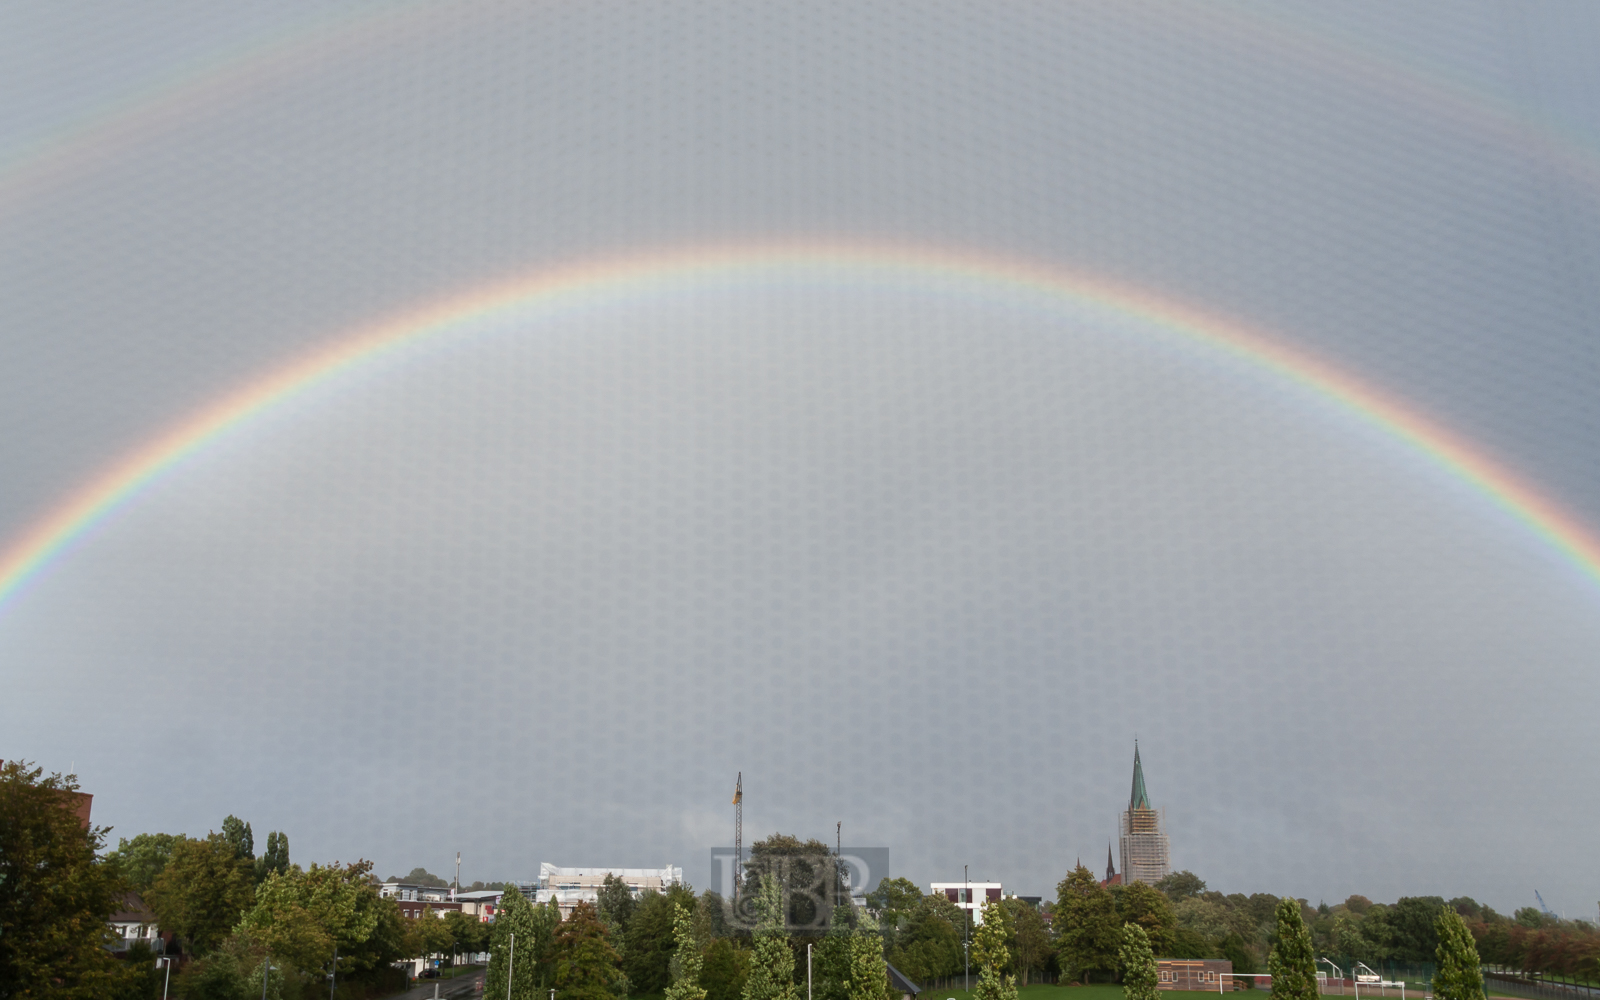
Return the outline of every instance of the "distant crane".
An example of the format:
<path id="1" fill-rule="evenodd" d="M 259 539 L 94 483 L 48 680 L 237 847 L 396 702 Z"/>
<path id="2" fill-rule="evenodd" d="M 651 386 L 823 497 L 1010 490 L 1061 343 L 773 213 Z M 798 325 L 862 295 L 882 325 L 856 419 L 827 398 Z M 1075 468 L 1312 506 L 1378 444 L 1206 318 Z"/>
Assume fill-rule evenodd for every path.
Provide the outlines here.
<path id="1" fill-rule="evenodd" d="M 1535 891 L 1535 895 L 1542 913 L 1553 917 L 1557 916 L 1544 902 L 1537 889 Z"/>
<path id="2" fill-rule="evenodd" d="M 735 852 L 734 881 L 732 889 L 732 896 L 734 911 L 738 913 L 739 893 L 739 884 L 741 880 L 742 868 L 742 771 L 736 776 L 736 788 L 732 802 L 735 807 Z"/>

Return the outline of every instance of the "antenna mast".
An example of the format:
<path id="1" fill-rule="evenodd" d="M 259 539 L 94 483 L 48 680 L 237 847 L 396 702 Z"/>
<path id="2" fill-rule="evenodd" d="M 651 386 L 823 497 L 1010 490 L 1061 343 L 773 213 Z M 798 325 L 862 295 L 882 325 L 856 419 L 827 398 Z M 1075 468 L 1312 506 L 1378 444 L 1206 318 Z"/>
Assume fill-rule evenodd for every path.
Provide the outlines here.
<path id="1" fill-rule="evenodd" d="M 736 781 L 736 788 L 732 803 L 735 807 L 735 857 L 733 893 L 733 901 L 736 913 L 739 897 L 739 892 L 742 873 L 742 772 L 739 772 Z"/>

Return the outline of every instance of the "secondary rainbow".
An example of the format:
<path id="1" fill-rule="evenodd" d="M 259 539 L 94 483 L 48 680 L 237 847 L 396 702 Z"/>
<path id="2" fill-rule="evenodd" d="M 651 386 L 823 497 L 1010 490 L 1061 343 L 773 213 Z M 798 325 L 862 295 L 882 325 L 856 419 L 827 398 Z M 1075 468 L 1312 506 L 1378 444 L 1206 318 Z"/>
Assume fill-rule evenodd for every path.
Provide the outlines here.
<path id="1" fill-rule="evenodd" d="M 16 210 L 37 198 L 40 186 L 68 183 L 99 164 L 113 164 L 123 149 L 152 141 L 172 128 L 219 112 L 233 101 L 337 60 L 376 51 L 406 32 L 425 32 L 431 23 L 501 15 L 496 6 L 430 4 L 421 0 L 388 0 L 323 11 L 285 27 L 220 49 L 141 84 L 131 85 L 118 97 L 0 152 L 0 215 Z M 1398 100 L 1492 135 L 1507 149 L 1535 157 L 1593 191 L 1600 191 L 1600 155 L 1593 137 L 1534 108 L 1513 103 L 1477 85 L 1433 71 L 1418 70 L 1324 30 L 1320 32 L 1297 24 L 1278 11 L 1210 3 L 1188 11 L 1178 7 L 1167 12 L 1166 25 L 1189 36 L 1209 35 L 1218 42 L 1233 39 L 1254 54 L 1316 69 L 1387 99 Z"/>
<path id="2" fill-rule="evenodd" d="M 876 286 L 915 285 L 937 293 L 965 293 L 996 301 L 1042 301 L 1136 321 L 1215 357 L 1234 358 L 1298 387 L 1398 440 L 1420 457 L 1466 483 L 1563 556 L 1592 583 L 1600 587 L 1600 540 L 1586 525 L 1468 441 L 1400 401 L 1322 359 L 1241 324 L 1133 286 L 1032 261 L 919 246 L 806 242 L 703 246 L 605 259 L 554 269 L 438 301 L 347 332 L 332 343 L 234 390 L 129 454 L 90 481 L 9 544 L 0 555 L 0 610 L 59 556 L 161 476 L 233 430 L 303 394 L 409 348 L 453 333 L 473 337 L 501 318 L 537 327 L 569 310 L 602 306 L 635 296 L 703 286 L 707 282 L 809 279 Z"/>

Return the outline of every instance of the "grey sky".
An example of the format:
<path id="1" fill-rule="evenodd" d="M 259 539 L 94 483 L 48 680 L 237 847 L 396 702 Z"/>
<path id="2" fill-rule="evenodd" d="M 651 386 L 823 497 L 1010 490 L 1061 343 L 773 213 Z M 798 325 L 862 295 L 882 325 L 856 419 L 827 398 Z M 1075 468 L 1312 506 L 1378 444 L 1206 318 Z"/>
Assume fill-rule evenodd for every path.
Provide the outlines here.
<path id="1" fill-rule="evenodd" d="M 961 872 L 1046 894 L 1079 855 L 1097 864 L 1126 793 L 1135 732 L 1180 865 L 1222 888 L 1327 898 L 1439 893 L 1590 914 L 1600 877 L 1570 875 L 1600 808 L 1591 792 L 1600 591 L 1506 514 L 1382 434 L 1257 371 L 1159 346 L 1135 327 L 1072 310 L 1041 314 L 1010 301 L 778 279 L 641 299 L 400 359 L 281 408 L 172 472 L 0 611 L 0 755 L 77 769 L 116 834 L 214 828 L 229 811 L 290 835 L 297 861 L 371 856 L 384 875 L 465 855 L 464 878 L 531 877 L 538 864 L 683 864 L 704 885 L 706 849 L 730 840 L 732 774 L 746 774 L 746 836 L 780 830 L 891 847 L 895 871 L 925 883 Z M 0 26 L 0 537 L 13 538 L 96 471 L 218 395 L 365 320 L 509 276 L 624 252 L 745 239 L 879 239 L 1005 254 L 1094 271 L 1243 320 L 1338 362 L 1471 438 L 1586 520 L 1599 525 L 1600 13 L 1585 5 L 725 5 L 698 3 L 351 9 L 318 23 L 327 5 L 10 5 Z M 189 81 L 95 126 L 97 110 L 169 78 Z"/>

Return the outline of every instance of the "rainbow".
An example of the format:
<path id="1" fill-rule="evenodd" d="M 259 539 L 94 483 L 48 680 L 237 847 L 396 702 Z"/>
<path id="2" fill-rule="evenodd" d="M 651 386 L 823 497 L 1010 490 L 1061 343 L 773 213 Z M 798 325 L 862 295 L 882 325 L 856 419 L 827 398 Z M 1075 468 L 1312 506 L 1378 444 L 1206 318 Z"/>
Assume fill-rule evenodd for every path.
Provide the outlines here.
<path id="1" fill-rule="evenodd" d="M 387 0 L 318 13 L 282 28 L 227 46 L 125 90 L 121 95 L 0 152 L 0 215 L 33 203 L 41 189 L 69 183 L 102 164 L 114 162 L 119 151 L 144 143 L 175 126 L 219 112 L 228 102 L 334 61 L 376 50 L 403 33 L 425 31 L 430 23 L 463 17 L 494 17 L 499 9 L 484 5 L 429 4 L 423 0 Z M 1508 101 L 1476 84 L 1431 71 L 1419 71 L 1327 31 L 1308 28 L 1279 11 L 1210 2 L 1190 9 L 1175 6 L 1164 13 L 1166 25 L 1191 37 L 1205 35 L 1220 45 L 1231 42 L 1255 57 L 1316 70 L 1391 101 L 1399 101 L 1491 136 L 1504 147 L 1534 158 L 1593 192 L 1600 192 L 1600 154 L 1593 137 L 1534 108 Z"/>
<path id="2" fill-rule="evenodd" d="M 522 330 L 577 311 L 604 307 L 624 299 L 702 287 L 707 282 L 810 280 L 878 287 L 907 286 L 935 293 L 971 294 L 991 301 L 1043 303 L 1046 308 L 1081 310 L 1150 327 L 1169 343 L 1197 348 L 1207 357 L 1234 359 L 1372 426 L 1473 489 L 1562 556 L 1592 583 L 1600 585 L 1600 540 L 1579 520 L 1468 441 L 1396 399 L 1322 359 L 1241 324 L 1125 284 L 1032 261 L 919 246 L 880 244 L 804 242 L 706 246 L 603 259 L 552 269 L 435 302 L 344 333 L 322 348 L 235 389 L 135 450 L 86 483 L 0 551 L 0 610 L 54 561 L 155 481 L 220 438 L 309 392 L 417 346 L 479 336 L 489 329 Z"/>

